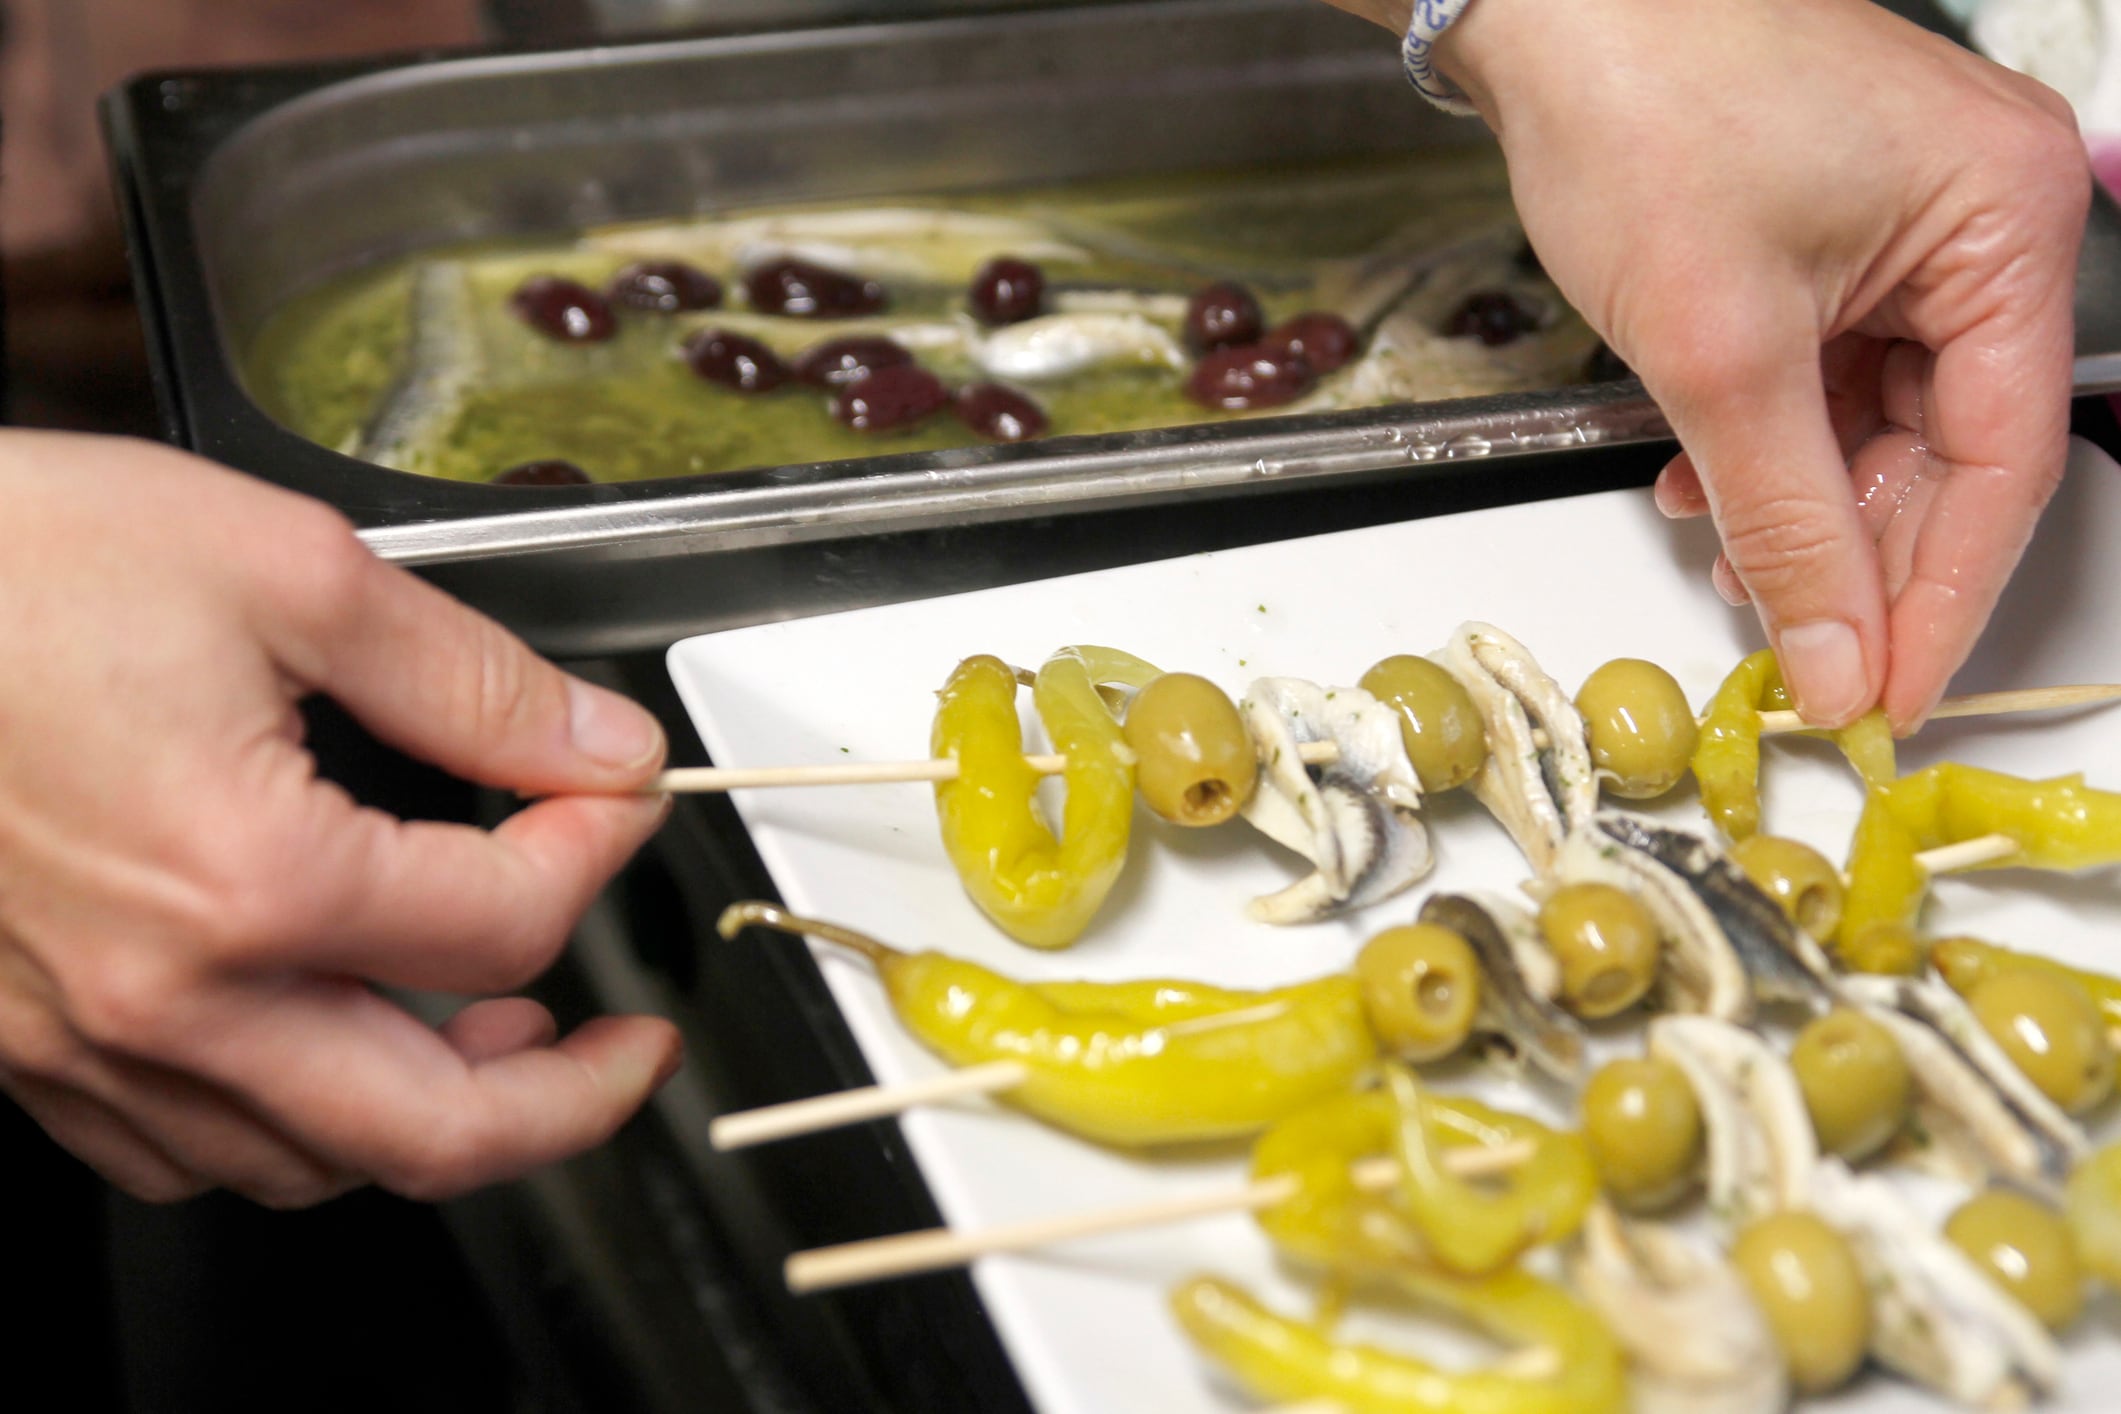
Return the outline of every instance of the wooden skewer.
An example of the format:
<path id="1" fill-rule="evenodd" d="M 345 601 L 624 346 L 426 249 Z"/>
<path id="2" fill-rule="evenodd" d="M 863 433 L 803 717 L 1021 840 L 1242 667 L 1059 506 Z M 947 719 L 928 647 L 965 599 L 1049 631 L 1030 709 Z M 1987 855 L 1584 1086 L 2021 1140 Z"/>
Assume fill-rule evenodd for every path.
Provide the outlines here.
<path id="1" fill-rule="evenodd" d="M 1917 863 L 1930 875 L 1967 869 L 2008 859 L 2021 852 L 2022 845 L 2010 835 L 1997 833 L 1978 837 L 1918 853 L 1915 857 Z"/>
<path id="2" fill-rule="evenodd" d="M 1294 1174 L 1285 1174 L 1226 1191 L 1206 1192 L 1004 1224 L 967 1234 L 939 1228 L 799 1252 L 788 1258 L 783 1271 L 790 1291 L 801 1294 L 964 1265 L 980 1257 L 1041 1247 L 1086 1237 L 1230 1213 L 1262 1210 L 1295 1197 L 1301 1184 Z M 1525 1162 L 1535 1146 L 1525 1140 L 1488 1149 L 1462 1146 L 1444 1150 L 1444 1166 L 1461 1177 L 1488 1176 Z M 1398 1160 L 1381 1156 L 1359 1161 L 1351 1171 L 1354 1185 L 1366 1191 L 1386 1190 L 1401 1180 Z"/>
<path id="3" fill-rule="evenodd" d="M 644 788 L 645 793 L 713 793 L 752 788 L 878 784 L 900 782 L 938 782 L 956 779 L 959 764 L 952 758 L 882 762 L 852 762 L 817 765 L 748 768 L 678 768 L 663 772 Z M 2087 684 L 1976 694 L 1943 700 L 1931 716 L 1941 718 L 2054 710 L 2121 699 L 2121 685 Z M 1780 734 L 1811 729 L 1795 712 L 1761 712 L 1763 734 Z M 1326 765 L 1338 760 L 1338 749 L 1332 742 L 1314 742 L 1298 748 L 1305 764 Z M 1040 774 L 1057 774 L 1067 769 L 1064 755 L 1026 756 L 1027 764 Z"/>

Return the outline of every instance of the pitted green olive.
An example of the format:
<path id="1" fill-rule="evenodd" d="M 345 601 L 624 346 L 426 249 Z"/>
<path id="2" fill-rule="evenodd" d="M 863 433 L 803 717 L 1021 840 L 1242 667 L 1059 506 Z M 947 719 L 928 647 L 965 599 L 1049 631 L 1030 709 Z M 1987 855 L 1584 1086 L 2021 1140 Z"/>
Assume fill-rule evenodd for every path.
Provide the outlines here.
<path id="1" fill-rule="evenodd" d="M 1573 882 L 1556 888 L 1542 904 L 1537 918 L 1542 935 L 1562 966 L 1561 998 L 1570 1009 L 1589 1019 L 1615 1015 L 1642 998 L 1656 978 L 1660 952 L 1659 932 L 1648 912 L 1631 894 L 1609 884 Z"/>
<path id="2" fill-rule="evenodd" d="M 1125 717 L 1123 736 L 1137 755 L 1136 782 L 1144 803 L 1161 818 L 1186 826 L 1209 826 L 1229 820 L 1250 798 L 1256 786 L 1258 768 L 1253 744 L 1236 706 L 1218 686 L 1194 674 L 1168 673 L 1152 680 L 1134 697 Z"/>
<path id="3" fill-rule="evenodd" d="M 1764 892 L 1774 899 L 1798 927 L 1817 941 L 1831 939 L 1840 922 L 1847 891 L 1839 870 L 1820 852 L 1794 839 L 1757 833 L 1735 844 L 1730 851 L 1731 860 Z"/>
<path id="4" fill-rule="evenodd" d="M 1439 1059 L 1458 1049 L 1471 1032 L 1480 1007 L 1480 972 L 1472 946 L 1456 932 L 1433 924 L 1415 924 L 1389 929 L 1369 939 L 1359 954 L 1354 967 L 1372 1029 L 1386 1052 L 1418 1063 Z"/>
<path id="5" fill-rule="evenodd" d="M 1884 1026 L 1858 1012 L 1842 1009 L 1810 1022 L 1797 1036 L 1790 1058 L 1821 1146 L 1853 1163 L 1879 1150 L 1898 1132 L 1909 1111 L 1913 1081 L 1904 1053 Z"/>
<path id="6" fill-rule="evenodd" d="M 1695 1093 L 1677 1067 L 1662 1059 L 1644 1058 L 1612 1060 L 1594 1074 L 1582 1096 L 1583 1130 L 1605 1189 L 1621 1206 L 1637 1210 L 1654 1209 L 1676 1200 L 1688 1187 L 1701 1158 L 1703 1123 Z"/>
<path id="7" fill-rule="evenodd" d="M 1463 684 L 1446 669 L 1428 659 L 1412 655 L 1397 655 L 1380 661 L 1363 674 L 1358 686 L 1395 711 L 1400 720 L 1402 740 L 1425 792 L 1444 791 L 1464 784 L 1477 775 L 1489 754 L 1482 717 Z"/>
<path id="8" fill-rule="evenodd" d="M 1804 1394 L 1824 1393 L 1844 1383 L 1861 1363 L 1870 1340 L 1872 1313 L 1866 1283 L 1853 1251 L 1839 1232 L 1813 1214 L 1791 1209 L 1755 1221 L 1740 1234 L 1731 1248 L 1732 1260 L 1754 1294 L 1784 1356 L 1794 1386 Z"/>
<path id="9" fill-rule="evenodd" d="M 1973 988 L 1966 1001 L 1981 1025 L 2043 1093 L 2070 1114 L 2081 1113 L 2100 1103 L 2114 1088 L 2115 1058 L 2097 1009 L 2083 986 L 2064 976 L 2036 971 L 2001 972 Z"/>
<path id="10" fill-rule="evenodd" d="M 2074 1321 L 2084 1302 L 2084 1278 L 2068 1229 L 2060 1215 L 2034 1199 L 2006 1190 L 1993 1188 L 1968 1200 L 1951 1215 L 1944 1227 L 1945 1236 L 2050 1329 L 2061 1331 Z"/>
<path id="11" fill-rule="evenodd" d="M 1576 698 L 1576 707 L 1584 719 L 1592 758 L 1607 792 L 1624 799 L 1642 799 L 1664 794 L 1686 775 L 1699 732 L 1691 707 L 1675 679 L 1661 667 L 1643 660 L 1623 658 L 1604 663 L 1585 680 Z"/>

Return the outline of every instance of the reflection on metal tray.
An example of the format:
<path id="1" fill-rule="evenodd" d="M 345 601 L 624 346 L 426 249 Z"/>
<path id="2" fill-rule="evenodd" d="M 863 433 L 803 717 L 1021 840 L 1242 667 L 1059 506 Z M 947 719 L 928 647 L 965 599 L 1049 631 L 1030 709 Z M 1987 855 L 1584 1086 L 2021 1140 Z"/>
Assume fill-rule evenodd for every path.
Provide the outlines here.
<path id="1" fill-rule="evenodd" d="M 1488 140 L 1479 125 L 1446 119 L 1409 94 L 1379 33 L 1312 0 L 1181 0 L 752 35 L 551 54 L 479 57 L 356 73 L 291 70 L 146 79 L 114 98 L 109 115 L 170 436 L 212 457 L 332 501 L 358 520 L 375 550 L 432 576 L 556 652 L 612 651 L 717 626 L 861 602 L 860 591 L 821 591 L 836 558 L 952 552 L 995 560 L 1003 578 L 1088 566 L 1022 554 L 1026 521 L 1131 510 L 1386 479 L 1399 485 L 1404 516 L 1510 498 L 1483 470 L 1502 458 L 1653 440 L 1667 433 L 1636 384 L 979 449 L 868 458 L 658 483 L 538 490 L 446 483 L 386 471 L 313 446 L 266 419 L 240 386 L 233 358 L 273 307 L 337 272 L 436 243 L 517 235 L 750 202 L 877 196 L 1407 151 Z M 2121 386 L 2121 219 L 2097 210 L 2080 288 L 2080 384 Z M 1136 517 L 1131 530 L 1162 554 L 1198 546 L 1157 539 L 1158 517 Z"/>

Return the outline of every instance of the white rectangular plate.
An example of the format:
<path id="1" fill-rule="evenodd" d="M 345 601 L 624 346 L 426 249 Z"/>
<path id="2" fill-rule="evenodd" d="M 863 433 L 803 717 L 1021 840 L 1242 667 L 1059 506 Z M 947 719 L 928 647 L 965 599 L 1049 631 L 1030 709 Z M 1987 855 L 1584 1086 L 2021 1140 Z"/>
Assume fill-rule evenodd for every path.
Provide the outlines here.
<path id="1" fill-rule="evenodd" d="M 1726 609 L 1707 585 L 1716 543 L 1706 522 L 1666 523 L 1643 492 L 1621 492 L 1412 522 L 695 638 L 670 650 L 670 671 L 714 760 L 728 766 L 898 759 L 924 755 L 936 689 L 961 657 L 984 651 L 1030 666 L 1065 643 L 1106 643 L 1216 679 L 1234 694 L 1268 673 L 1346 685 L 1386 654 L 1434 650 L 1464 619 L 1485 619 L 1520 637 L 1566 687 L 1612 656 L 1648 657 L 1671 670 L 1697 704 L 1760 638 L 1751 611 Z M 736 803 L 787 904 L 909 947 L 947 950 L 1026 979 L 1184 977 L 1252 988 L 1344 968 L 1368 933 L 1408 918 L 1431 888 L 1513 888 L 1528 872 L 1506 837 L 1463 792 L 1430 803 L 1438 868 L 1415 892 L 1342 922 L 1282 931 L 1247 921 L 1243 904 L 1306 871 L 1242 823 L 1195 833 L 1162 826 L 1141 812 L 1126 874 L 1086 937 L 1065 953 L 1035 953 L 999 934 L 968 902 L 941 850 L 928 786 L 886 786 L 741 792 Z M 1164 1293 L 1184 1275 L 1213 1270 L 1249 1283 L 1287 1311 L 1308 1309 L 1301 1277 L 1277 1265 L 1251 1220 L 1232 1216 L 979 1263 L 975 1279 L 1034 1403 L 1048 1414 L 1226 1411 L 1248 1406 L 1205 1374 L 1165 1311 Z M 1980 650 L 1954 691 L 2121 679 L 2121 467 L 2079 443 L 2066 481 Z M 1142 1157 L 1101 1150 L 992 1105 L 971 1104 L 908 1115 L 904 1131 L 944 1215 L 959 1228 L 1241 1183 L 1244 1151 Z M 2073 878 L 2010 870 L 1939 883 L 1927 924 L 2121 969 L 2121 881 L 2111 871 Z M 2083 769 L 2094 784 L 2121 789 L 2121 709 L 2008 721 L 1939 723 L 1903 749 L 1903 770 L 1948 757 L 2033 776 Z M 1840 759 L 1817 743 L 1782 741 L 1765 753 L 1767 824 L 1842 858 L 1861 795 Z M 886 1083 L 937 1073 L 939 1064 L 905 1037 L 863 966 L 828 954 L 823 972 L 874 1072 Z M 2099 1301 L 2072 1335 L 2067 1391 L 2054 1409 L 2106 1410 L 2121 1379 L 2116 1303 Z M 1833 1407 L 1876 1414 L 1943 1407 L 1907 1385 L 1872 1374 Z M 1485 1074 L 1466 1087 L 1498 1102 L 1546 1109 L 1544 1095 Z M 1689 786 L 1649 812 L 1706 830 Z M 1361 1329 L 1418 1345 L 1425 1332 L 1383 1318 Z M 751 934 L 730 946 L 796 946 Z"/>

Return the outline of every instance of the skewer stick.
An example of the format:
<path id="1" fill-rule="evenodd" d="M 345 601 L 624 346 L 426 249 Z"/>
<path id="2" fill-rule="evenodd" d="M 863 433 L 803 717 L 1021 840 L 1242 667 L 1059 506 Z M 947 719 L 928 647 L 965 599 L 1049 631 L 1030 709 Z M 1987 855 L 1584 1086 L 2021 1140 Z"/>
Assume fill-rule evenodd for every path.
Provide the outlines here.
<path id="1" fill-rule="evenodd" d="M 991 1094 L 1013 1088 L 1028 1079 L 1028 1070 L 1019 1062 L 1006 1060 L 977 1065 L 894 1086 L 868 1086 L 721 1116 L 710 1122 L 709 1143 L 718 1151 L 729 1151 L 897 1114 L 913 1108 L 968 1096 Z"/>
<path id="2" fill-rule="evenodd" d="M 801 1294 L 965 1265 L 980 1257 L 1041 1247 L 1081 1238 L 1237 1212 L 1257 1211 L 1295 1198 L 1301 1185 L 1295 1174 L 1285 1174 L 1226 1191 L 1200 1193 L 1008 1223 L 966 1234 L 939 1228 L 799 1252 L 788 1258 L 783 1272 L 790 1291 Z M 1462 1177 L 1489 1176 L 1525 1162 L 1534 1147 L 1529 1141 L 1484 1148 L 1462 1145 L 1443 1152 L 1445 1168 Z M 1350 1173 L 1355 1186 L 1366 1191 L 1386 1190 L 1401 1180 L 1399 1161 L 1380 1155 L 1357 1162 Z"/>
<path id="3" fill-rule="evenodd" d="M 1915 857 L 1917 863 L 1930 875 L 1967 869 L 2008 859 L 2021 852 L 2022 845 L 2010 835 L 2000 833 L 1981 836 L 1919 853 Z"/>
<path id="4" fill-rule="evenodd" d="M 958 777 L 958 762 L 940 759 L 748 768 L 681 768 L 664 771 L 644 788 L 644 793 L 718 793 L 737 789 L 949 781 Z M 2121 685 L 2087 684 L 1985 693 L 1943 700 L 1932 714 L 1932 719 L 2061 709 L 2121 699 Z M 1763 734 L 1772 735 L 1811 729 L 1794 711 L 1761 712 Z M 1333 742 L 1313 742 L 1299 747 L 1300 758 L 1309 765 L 1329 765 L 1338 759 L 1338 748 Z M 1057 774 L 1067 769 L 1064 755 L 1028 755 L 1025 762 L 1040 774 Z"/>

